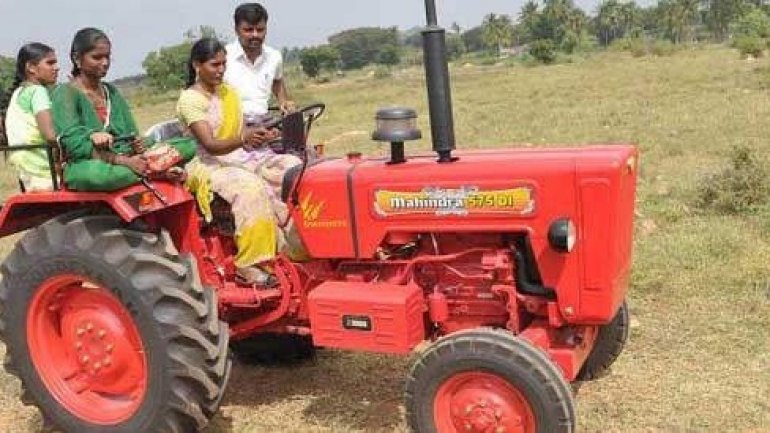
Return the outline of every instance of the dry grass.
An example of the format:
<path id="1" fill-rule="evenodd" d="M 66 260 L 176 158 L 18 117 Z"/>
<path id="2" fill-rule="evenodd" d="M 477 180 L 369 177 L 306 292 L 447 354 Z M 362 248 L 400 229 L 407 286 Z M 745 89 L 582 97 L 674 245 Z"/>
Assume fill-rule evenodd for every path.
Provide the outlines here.
<path id="1" fill-rule="evenodd" d="M 763 64 L 743 62 L 734 51 L 714 47 L 680 52 L 670 57 L 633 58 L 623 53 L 603 54 L 572 64 L 533 68 L 517 67 L 453 68 L 457 133 L 460 147 L 484 147 L 510 143 L 638 142 L 643 152 L 643 169 L 640 177 L 634 279 L 629 301 L 633 318 L 631 342 L 608 377 L 580 386 L 577 396 L 580 432 L 770 432 L 770 212 L 766 207 L 739 217 L 713 215 L 693 209 L 698 182 L 705 174 L 720 169 L 735 145 L 746 144 L 765 156 L 770 150 L 770 103 Z M 401 395 L 408 359 L 328 351 L 314 363 L 292 369 L 237 367 L 221 413 L 207 433 L 244 432 L 403 432 Z M 375 154 L 383 151 L 365 137 L 377 107 L 390 103 L 411 105 L 423 113 L 422 126 L 428 136 L 425 99 L 419 70 L 397 71 L 390 80 L 356 76 L 324 85 L 306 85 L 295 92 L 301 102 L 326 101 L 329 111 L 314 133 L 315 141 L 328 142 L 333 154 L 355 149 Z M 35 412 L 17 403 L 18 384 L 4 375 L 0 379 L 0 431 L 36 432 L 40 423 Z M 144 126 L 173 114 L 172 102 L 139 109 L 136 115 Z M 425 149 L 426 139 L 414 146 Z"/>

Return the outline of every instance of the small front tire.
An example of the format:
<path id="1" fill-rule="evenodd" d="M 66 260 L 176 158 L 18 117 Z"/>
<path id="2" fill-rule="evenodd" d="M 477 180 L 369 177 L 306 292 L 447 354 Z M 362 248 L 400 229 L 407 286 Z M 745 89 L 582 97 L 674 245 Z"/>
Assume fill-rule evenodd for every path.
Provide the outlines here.
<path id="1" fill-rule="evenodd" d="M 405 396 L 407 422 L 411 430 L 417 433 L 478 433 L 499 431 L 529 433 L 572 433 L 575 429 L 575 409 L 570 388 L 554 363 L 539 349 L 528 342 L 505 331 L 484 328 L 455 333 L 440 340 L 419 356 L 414 363 L 407 380 Z"/>

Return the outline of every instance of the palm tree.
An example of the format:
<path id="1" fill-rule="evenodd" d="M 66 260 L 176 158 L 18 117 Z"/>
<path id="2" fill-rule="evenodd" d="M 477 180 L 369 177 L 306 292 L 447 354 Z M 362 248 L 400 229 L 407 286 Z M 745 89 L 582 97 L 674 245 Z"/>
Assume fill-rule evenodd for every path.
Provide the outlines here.
<path id="1" fill-rule="evenodd" d="M 498 15 L 490 12 L 485 18 L 483 24 L 483 36 L 485 44 L 489 47 L 497 49 L 498 54 L 500 54 L 504 46 L 511 44 L 513 36 L 513 28 L 510 17 L 503 15 Z"/>

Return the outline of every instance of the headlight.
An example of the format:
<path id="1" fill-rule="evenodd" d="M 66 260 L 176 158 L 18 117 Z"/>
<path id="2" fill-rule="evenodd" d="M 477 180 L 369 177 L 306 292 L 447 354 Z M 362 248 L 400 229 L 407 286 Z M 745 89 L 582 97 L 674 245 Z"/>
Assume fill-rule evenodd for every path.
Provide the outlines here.
<path id="1" fill-rule="evenodd" d="M 568 218 L 560 218 L 552 223 L 549 229 L 548 237 L 551 247 L 558 252 L 567 253 L 573 251 L 577 238 L 577 232 L 574 223 Z"/>

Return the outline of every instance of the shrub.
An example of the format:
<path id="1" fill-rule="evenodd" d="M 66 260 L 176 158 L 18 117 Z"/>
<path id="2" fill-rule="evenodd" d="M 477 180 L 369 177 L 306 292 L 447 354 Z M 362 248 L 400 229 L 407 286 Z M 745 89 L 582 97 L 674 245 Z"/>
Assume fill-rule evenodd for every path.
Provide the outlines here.
<path id="1" fill-rule="evenodd" d="M 541 39 L 533 42 L 530 47 L 530 54 L 535 58 L 541 62 L 546 64 L 551 63 L 556 60 L 556 48 L 551 40 L 547 39 Z"/>
<path id="2" fill-rule="evenodd" d="M 653 55 L 660 56 L 669 56 L 673 54 L 677 51 L 677 46 L 671 42 L 666 40 L 655 40 L 652 44 L 651 51 Z"/>
<path id="3" fill-rule="evenodd" d="M 719 172 L 708 175 L 703 178 L 699 186 L 696 205 L 702 209 L 709 209 L 724 214 L 740 214 L 750 212 L 767 203 L 770 192 L 770 184 L 768 180 L 769 171 L 765 161 L 761 160 L 750 147 L 744 145 L 735 147 L 730 157 L 730 163 Z"/>
<path id="4" fill-rule="evenodd" d="M 740 52 L 741 56 L 746 57 L 746 56 L 761 57 L 765 48 L 765 44 L 760 38 L 752 36 L 743 36 L 735 38 L 732 45 Z"/>
<path id="5" fill-rule="evenodd" d="M 619 52 L 626 51 L 630 52 L 633 57 L 642 57 L 648 54 L 647 50 L 647 46 L 645 42 L 642 38 L 620 38 L 613 41 L 608 50 Z"/>
<path id="6" fill-rule="evenodd" d="M 392 72 L 390 68 L 383 66 L 378 66 L 374 71 L 373 77 L 376 79 L 380 80 L 385 79 L 392 77 Z"/>

